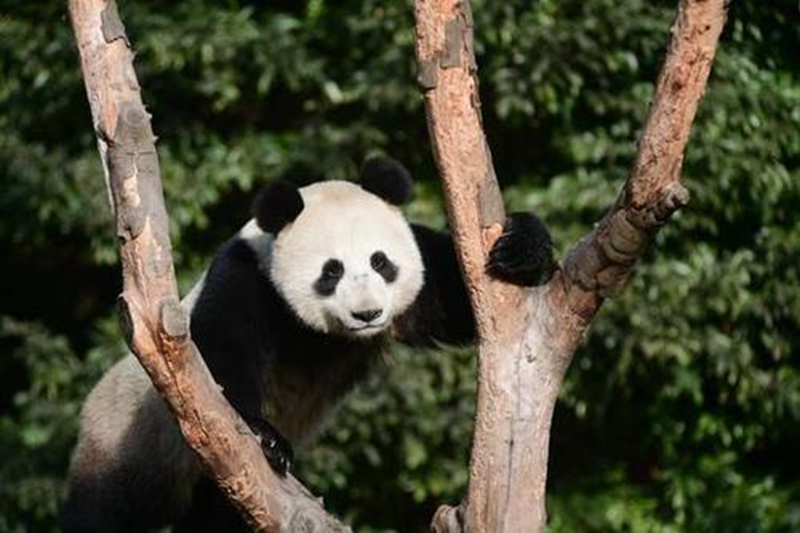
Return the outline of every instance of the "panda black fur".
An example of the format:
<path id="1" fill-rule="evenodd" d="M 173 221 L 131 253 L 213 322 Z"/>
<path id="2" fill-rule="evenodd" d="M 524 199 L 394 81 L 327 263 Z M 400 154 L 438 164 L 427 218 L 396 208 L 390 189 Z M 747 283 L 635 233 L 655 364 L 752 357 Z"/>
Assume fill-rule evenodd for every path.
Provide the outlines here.
<path id="1" fill-rule="evenodd" d="M 256 197 L 254 219 L 222 246 L 205 274 L 182 303 L 191 318 L 191 334 L 209 368 L 230 402 L 260 437 L 265 454 L 274 469 L 283 475 L 293 460 L 292 447 L 310 438 L 344 394 L 365 377 L 391 337 L 409 345 L 466 344 L 474 337 L 473 317 L 449 235 L 407 223 L 398 207 L 410 198 L 411 184 L 407 171 L 391 158 L 376 158 L 366 161 L 359 184 L 338 181 L 320 182 L 298 189 L 284 182 L 270 185 Z M 88 397 L 82 412 L 80 432 L 69 475 L 67 500 L 62 510 L 62 527 L 66 533 L 145 531 L 175 523 L 178 531 L 247 531 L 244 524 L 213 483 L 202 474 L 196 458 L 183 441 L 175 421 L 134 357 L 130 354 L 109 370 Z M 550 238 L 542 224 L 530 213 L 510 216 L 503 235 L 493 248 L 487 268 L 492 275 L 510 282 L 531 286 L 548 280 L 554 268 Z"/>

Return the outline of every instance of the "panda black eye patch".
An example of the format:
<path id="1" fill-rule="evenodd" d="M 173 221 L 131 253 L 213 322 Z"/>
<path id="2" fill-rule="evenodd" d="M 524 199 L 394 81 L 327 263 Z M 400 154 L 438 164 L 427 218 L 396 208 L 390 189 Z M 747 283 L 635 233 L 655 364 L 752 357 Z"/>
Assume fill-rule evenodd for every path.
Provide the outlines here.
<path id="1" fill-rule="evenodd" d="M 336 259 L 329 259 L 324 263 L 320 276 L 314 284 L 314 288 L 317 293 L 322 296 L 330 296 L 334 294 L 338 283 L 344 275 L 344 266 L 342 262 Z"/>
<path id="2" fill-rule="evenodd" d="M 398 267 L 390 260 L 383 251 L 377 251 L 371 255 L 370 260 L 371 267 L 388 283 L 392 283 L 397 279 L 398 271 Z"/>

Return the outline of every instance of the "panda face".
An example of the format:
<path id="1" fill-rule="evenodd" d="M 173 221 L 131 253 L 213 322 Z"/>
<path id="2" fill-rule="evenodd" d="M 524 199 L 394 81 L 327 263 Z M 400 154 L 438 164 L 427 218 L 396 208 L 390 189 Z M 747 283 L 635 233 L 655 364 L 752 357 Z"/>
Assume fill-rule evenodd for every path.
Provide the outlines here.
<path id="1" fill-rule="evenodd" d="M 394 318 L 408 308 L 418 295 L 423 283 L 423 265 L 420 253 L 410 228 L 399 209 L 352 183 L 332 181 L 316 183 L 301 189 L 303 208 L 298 216 L 278 232 L 274 239 L 270 264 L 270 276 L 278 291 L 301 320 L 318 331 L 365 338 L 380 333 L 390 326 Z"/>

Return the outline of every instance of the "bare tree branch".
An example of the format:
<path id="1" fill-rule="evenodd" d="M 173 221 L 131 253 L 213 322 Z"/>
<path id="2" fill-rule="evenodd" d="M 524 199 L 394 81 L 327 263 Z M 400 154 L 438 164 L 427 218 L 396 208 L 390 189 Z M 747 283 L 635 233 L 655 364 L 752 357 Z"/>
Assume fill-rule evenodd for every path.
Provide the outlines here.
<path id="1" fill-rule="evenodd" d="M 486 255 L 500 231 L 504 213 L 482 127 L 474 53 L 472 43 L 472 19 L 467 0 L 415 0 L 419 81 L 425 96 L 427 118 L 434 155 L 444 188 L 453 232 L 480 331 L 478 403 L 467 500 L 457 508 L 441 507 L 431 525 L 436 532 L 475 531 L 511 532 L 543 530 L 546 522 L 545 493 L 550 426 L 553 410 L 566 368 L 603 298 L 618 293 L 651 237 L 676 209 L 685 204 L 689 196 L 679 182 L 682 157 L 699 99 L 704 90 L 725 16 L 726 0 L 681 0 L 671 42 L 632 174 L 617 203 L 600 223 L 568 256 L 563 270 L 544 288 L 525 290 L 494 282 L 483 274 Z"/>
<path id="2" fill-rule="evenodd" d="M 587 320 L 593 316 L 604 297 L 618 293 L 631 273 L 633 265 L 659 227 L 664 224 L 673 212 L 688 202 L 688 192 L 679 181 L 684 151 L 699 101 L 703 94 L 714 58 L 719 37 L 725 22 L 727 1 L 723 0 L 684 0 L 680 4 L 664 66 L 659 76 L 654 99 L 642 137 L 633 170 L 615 205 L 592 232 L 583 239 L 567 256 L 564 269 L 567 287 L 567 296 L 572 312 Z"/>
<path id="3" fill-rule="evenodd" d="M 190 338 L 187 315 L 179 304 L 154 136 L 141 98 L 139 85 L 133 67 L 133 54 L 113 0 L 69 0 L 69 10 L 80 53 L 82 68 L 107 184 L 112 197 L 123 270 L 123 291 L 119 302 L 128 344 L 177 418 L 184 437 L 206 468 L 257 531 L 350 531 L 326 513 L 319 502 L 295 478 L 279 478 L 267 464 L 256 438 L 222 395 Z"/>

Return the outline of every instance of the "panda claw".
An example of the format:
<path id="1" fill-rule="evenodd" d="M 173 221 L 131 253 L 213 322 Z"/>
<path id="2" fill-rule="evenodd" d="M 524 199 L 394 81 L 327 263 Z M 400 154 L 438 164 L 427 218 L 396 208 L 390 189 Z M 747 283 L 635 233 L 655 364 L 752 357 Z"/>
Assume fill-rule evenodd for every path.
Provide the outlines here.
<path id="1" fill-rule="evenodd" d="M 545 226 L 536 216 L 530 213 L 513 213 L 507 218 L 502 235 L 496 242 L 490 252 L 486 267 L 487 272 L 497 279 L 520 286 L 535 286 L 547 283 L 555 270 L 551 238 Z"/>
<path id="2" fill-rule="evenodd" d="M 292 468 L 294 461 L 294 453 L 291 444 L 277 430 L 272 424 L 265 420 L 251 420 L 249 424 L 254 433 L 260 437 L 260 445 L 265 457 L 274 471 L 282 477 L 286 476 L 287 472 Z"/>

